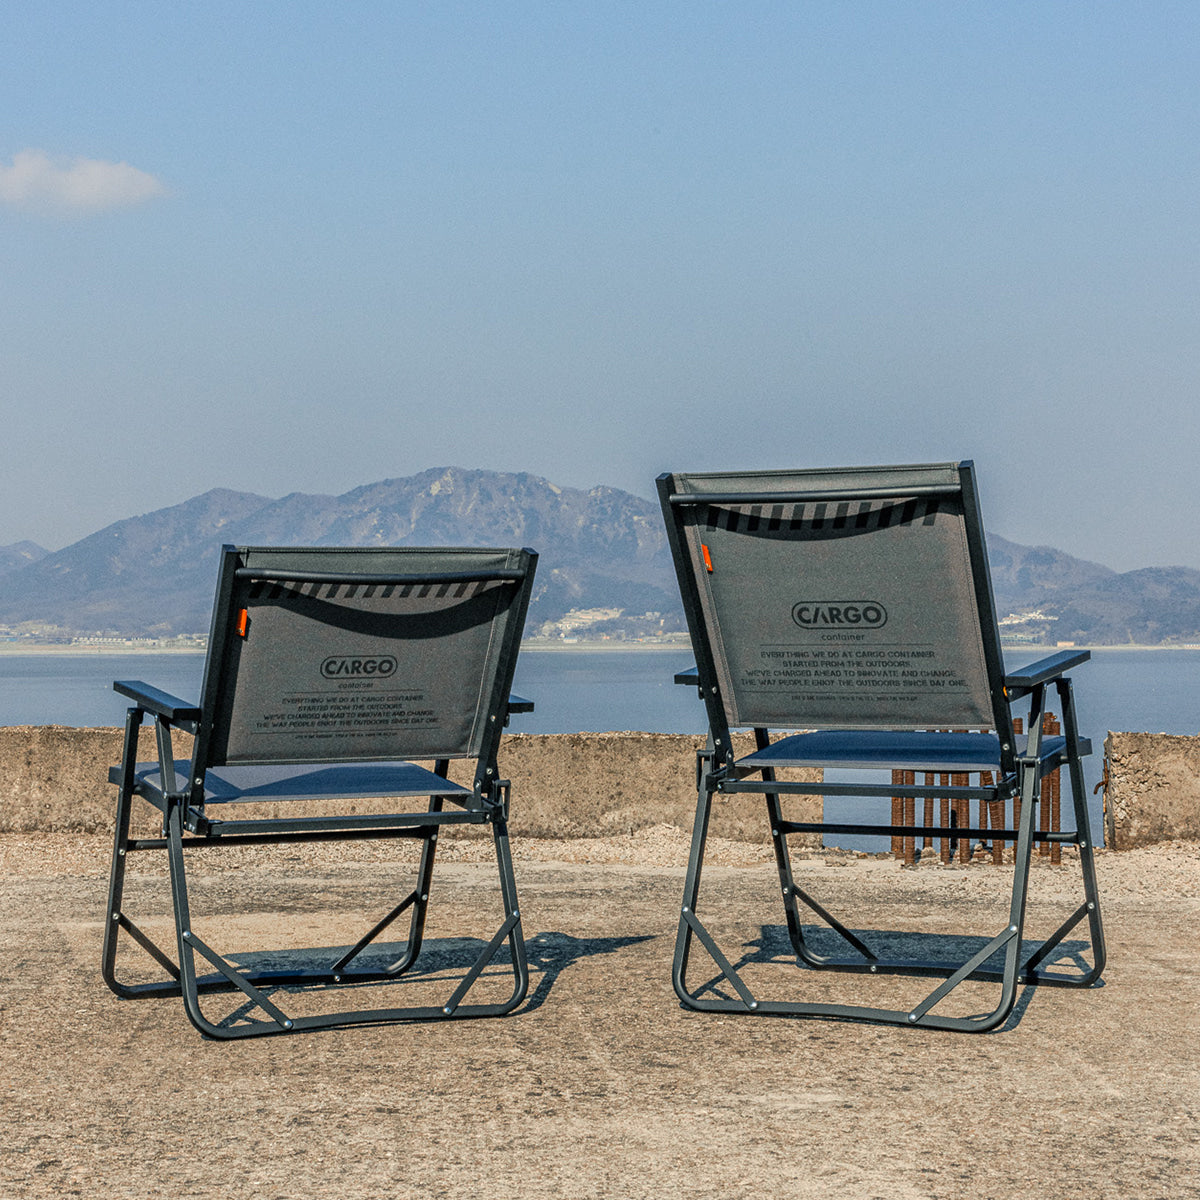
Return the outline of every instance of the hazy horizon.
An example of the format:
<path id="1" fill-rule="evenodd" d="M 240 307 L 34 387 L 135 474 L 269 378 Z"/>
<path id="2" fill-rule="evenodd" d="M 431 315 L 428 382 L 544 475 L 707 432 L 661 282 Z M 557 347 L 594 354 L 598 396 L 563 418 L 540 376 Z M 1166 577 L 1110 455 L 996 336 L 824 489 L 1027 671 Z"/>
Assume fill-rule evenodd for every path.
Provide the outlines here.
<path id="1" fill-rule="evenodd" d="M 52 553 L 68 548 L 72 545 L 123 521 L 134 519 L 161 510 L 148 510 L 144 512 L 131 512 L 107 524 L 88 531 L 79 538 L 62 546 L 50 547 L 36 543 L 42 549 Z M 998 538 L 1027 547 L 1052 549 L 1061 551 L 1062 547 L 1054 546 L 1048 543 L 1023 542 L 1018 538 L 1008 537 L 988 528 L 987 533 L 988 541 Z M 385 482 L 387 480 L 365 480 L 341 493 L 320 493 L 303 491 L 288 493 L 315 496 L 328 496 L 336 498 L 362 488 L 369 488 Z M 476 468 L 464 467 L 460 464 L 441 464 L 441 466 L 425 469 L 434 473 L 444 470 L 460 470 L 469 471 L 489 468 Z M 251 495 L 260 495 L 265 503 L 271 503 L 285 498 L 287 496 L 268 496 L 264 494 L 243 489 L 227 489 Z M 536 472 L 524 472 L 522 473 L 544 479 L 553 486 L 571 486 L 569 485 L 559 485 L 554 479 L 540 475 Z M 178 503 L 185 504 L 205 494 L 201 492 L 184 498 Z M 636 495 L 650 503 L 657 503 L 656 499 L 643 493 L 629 493 Z M 0 544 L 0 550 L 23 541 L 30 541 L 34 539 L 17 539 L 15 543 Z M 1183 564 L 1160 563 L 1146 565 L 1162 567 L 1179 566 Z M 1098 559 L 1088 560 L 1103 566 L 1112 565 Z M 593 487 L 612 487 L 613 485 L 600 482 Z M 174 505 L 166 505 L 162 508 L 176 507 Z M 588 487 L 576 490 L 588 491 Z M 412 478 L 410 477 L 393 477 L 397 478 Z M 628 489 L 618 489 L 622 491 L 628 491 Z"/>
<path id="2" fill-rule="evenodd" d="M 54 551 L 122 518 L 174 505 L 216 486 L 277 497 L 296 491 L 329 494 L 450 464 L 540 475 L 564 487 L 614 486 L 649 498 L 659 471 L 976 460 L 988 529 L 1022 545 L 1047 545 L 1115 569 L 1200 563 L 1190 486 L 1200 425 L 1197 329 L 1200 8 L 1182 3 L 1025 5 L 765 3 L 748 9 L 697 3 L 502 6 L 278 3 L 159 7 L 65 3 L 13 12 L 0 53 L 0 249 L 4 422 L 0 430 L 0 546 L 28 539 Z"/>

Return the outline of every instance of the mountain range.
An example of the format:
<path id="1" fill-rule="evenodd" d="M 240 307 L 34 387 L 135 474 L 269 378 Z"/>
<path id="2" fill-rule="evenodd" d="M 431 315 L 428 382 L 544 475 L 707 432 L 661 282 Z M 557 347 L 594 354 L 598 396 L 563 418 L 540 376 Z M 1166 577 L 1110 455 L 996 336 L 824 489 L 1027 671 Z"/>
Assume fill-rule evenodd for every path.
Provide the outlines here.
<path id="1" fill-rule="evenodd" d="M 605 486 L 582 490 L 558 486 L 539 476 L 445 467 L 359 487 L 340 496 L 294 493 L 279 499 L 223 489 L 209 491 L 180 504 L 114 523 L 59 551 L 48 552 L 28 541 L 0 548 L 0 624 L 21 632 L 163 637 L 206 632 L 218 551 L 221 544 L 404 545 L 530 545 L 542 553 L 527 632 L 547 636 L 645 637 L 680 631 L 684 624 L 657 503 Z M 988 543 L 997 606 L 1007 640 L 1104 644 L 1200 642 L 1200 571 L 1179 567 L 1155 567 L 1122 573 L 1048 547 L 1029 547 L 989 534 Z"/>

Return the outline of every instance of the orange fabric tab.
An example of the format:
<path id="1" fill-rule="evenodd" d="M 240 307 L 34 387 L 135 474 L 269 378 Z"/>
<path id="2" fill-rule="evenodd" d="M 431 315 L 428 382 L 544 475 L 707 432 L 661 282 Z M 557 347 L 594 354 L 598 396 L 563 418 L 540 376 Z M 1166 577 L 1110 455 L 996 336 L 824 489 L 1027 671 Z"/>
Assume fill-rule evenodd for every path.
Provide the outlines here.
<path id="1" fill-rule="evenodd" d="M 710 553 L 708 547 L 702 543 L 701 548 L 706 569 L 708 573 L 713 573 L 713 568 Z"/>
<path id="2" fill-rule="evenodd" d="M 244 608 L 239 611 L 236 624 L 236 631 L 240 637 L 246 638 L 248 629 L 248 611 Z"/>

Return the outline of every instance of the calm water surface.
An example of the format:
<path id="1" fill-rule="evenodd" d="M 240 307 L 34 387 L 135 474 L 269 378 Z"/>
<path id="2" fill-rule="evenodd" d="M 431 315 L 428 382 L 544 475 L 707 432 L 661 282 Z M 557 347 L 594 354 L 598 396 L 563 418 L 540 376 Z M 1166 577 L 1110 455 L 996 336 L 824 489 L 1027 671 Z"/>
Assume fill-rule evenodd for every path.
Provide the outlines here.
<path id="1" fill-rule="evenodd" d="M 589 731 L 704 732 L 704 714 L 694 689 L 673 684 L 674 671 L 692 665 L 689 651 L 679 647 L 670 650 L 606 651 L 523 651 L 518 667 L 514 690 L 536 702 L 535 713 L 512 718 L 511 732 L 556 733 Z M 204 656 L 187 654 L 95 655 L 0 655 L 0 725 L 104 726 L 122 724 L 127 703 L 111 689 L 113 679 L 140 679 L 188 700 L 198 698 Z M 1089 795 L 1100 775 L 1102 742 L 1107 730 L 1196 734 L 1200 729 L 1200 650 L 1100 650 L 1073 672 L 1081 733 L 1092 738 L 1096 750 L 1085 768 Z M 1014 669 L 1040 656 L 1028 651 L 1009 651 L 1007 662 Z M 1092 799 L 1093 820 L 1099 822 L 1100 799 Z"/>

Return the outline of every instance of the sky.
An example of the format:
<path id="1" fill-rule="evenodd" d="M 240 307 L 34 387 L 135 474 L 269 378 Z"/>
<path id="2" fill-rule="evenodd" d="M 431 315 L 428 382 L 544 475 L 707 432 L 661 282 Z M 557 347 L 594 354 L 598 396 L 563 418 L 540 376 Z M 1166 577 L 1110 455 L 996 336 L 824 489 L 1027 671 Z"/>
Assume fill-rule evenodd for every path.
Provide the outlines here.
<path id="1" fill-rule="evenodd" d="M 1200 564 L 1195 492 L 1200 425 L 1200 6 L 1193 3 L 890 2 L 432 3 L 89 3 L 64 0 L 6 12 L 0 57 L 0 546 L 27 539 L 56 550 L 106 525 L 220 487 L 263 494 L 332 493 L 445 465 L 537 473 L 564 487 L 613 486 L 649 496 L 661 471 L 976 460 L 987 528 L 1020 543 L 1045 544 L 1118 568 Z"/>

